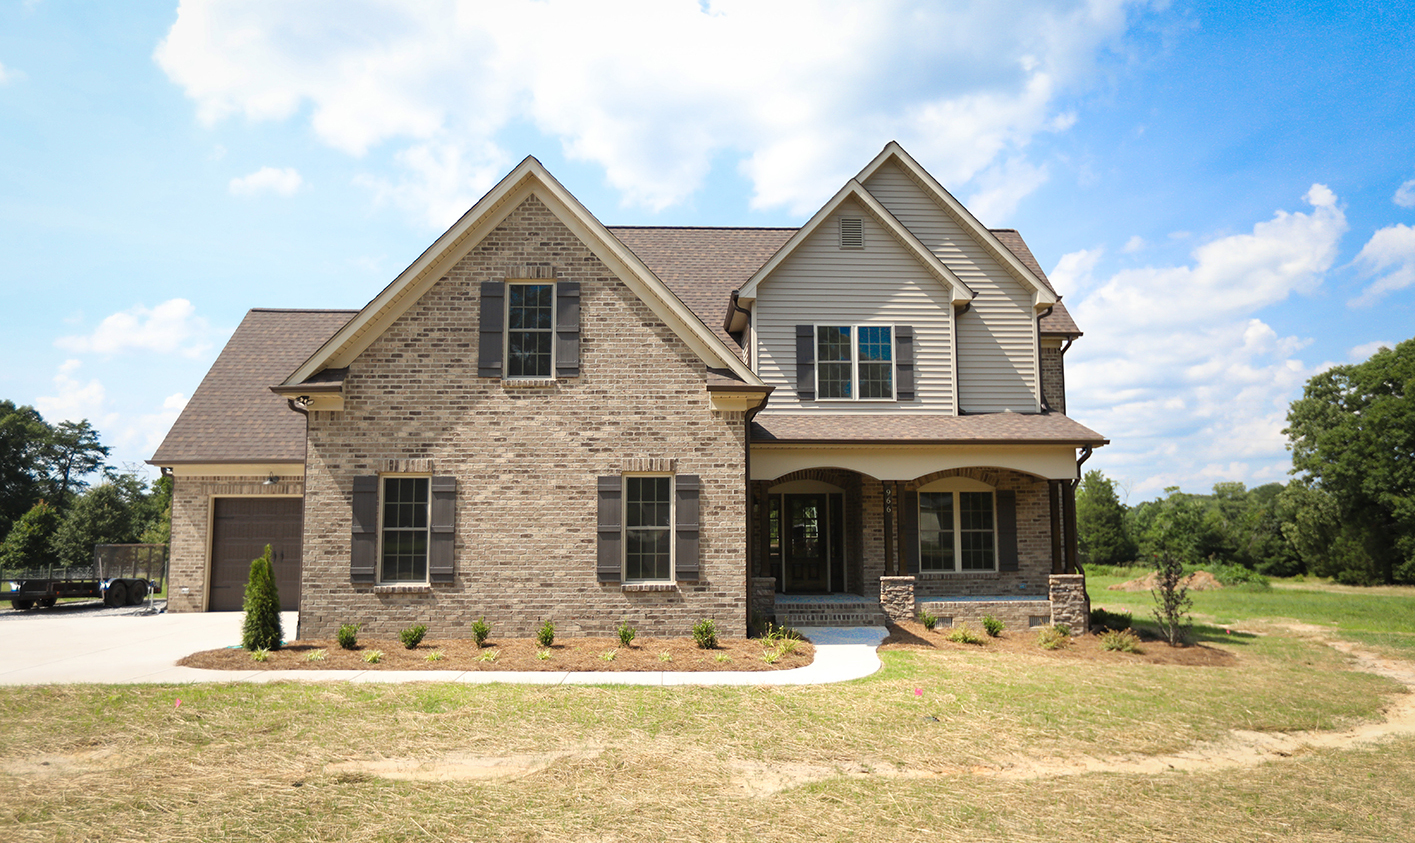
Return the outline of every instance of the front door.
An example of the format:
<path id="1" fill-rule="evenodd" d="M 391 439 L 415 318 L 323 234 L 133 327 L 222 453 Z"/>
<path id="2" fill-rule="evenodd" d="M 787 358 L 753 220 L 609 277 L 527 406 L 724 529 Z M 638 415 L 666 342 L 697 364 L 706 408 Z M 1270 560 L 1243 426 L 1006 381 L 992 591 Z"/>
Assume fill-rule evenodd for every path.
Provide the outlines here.
<path id="1" fill-rule="evenodd" d="M 823 593 L 829 591 L 829 555 L 827 523 L 827 494 L 785 494 L 783 504 L 786 529 L 784 555 L 784 576 L 783 591 L 790 593 Z"/>

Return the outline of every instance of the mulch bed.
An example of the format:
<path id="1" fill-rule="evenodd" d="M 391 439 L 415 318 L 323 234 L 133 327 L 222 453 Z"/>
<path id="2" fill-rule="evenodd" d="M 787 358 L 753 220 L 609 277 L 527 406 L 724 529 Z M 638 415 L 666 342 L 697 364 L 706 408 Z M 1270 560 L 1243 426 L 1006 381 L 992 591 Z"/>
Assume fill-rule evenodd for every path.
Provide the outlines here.
<path id="1" fill-rule="evenodd" d="M 488 640 L 484 649 L 467 639 L 426 640 L 410 651 L 397 639 L 361 639 L 355 650 L 342 650 L 333 640 L 300 640 L 287 643 L 282 649 L 270 652 L 267 662 L 257 662 L 242 648 L 198 651 L 178 662 L 181 666 L 220 670 L 365 670 L 642 672 L 655 671 L 773 671 L 807 666 L 814 660 L 814 649 L 808 641 L 795 641 L 795 650 L 769 665 L 763 658 L 767 643 L 760 639 L 720 639 L 717 649 L 703 651 L 690 639 L 636 638 L 631 647 L 623 647 L 617 638 L 558 638 L 549 649 L 549 658 L 538 658 L 541 649 L 533 638 Z M 366 663 L 364 654 L 375 649 L 384 653 L 378 663 Z M 311 662 L 309 654 L 324 649 L 325 659 Z M 428 661 L 426 656 L 436 650 L 444 655 L 440 661 Z M 612 661 L 603 655 L 614 651 Z"/>
<path id="2" fill-rule="evenodd" d="M 1201 644 L 1172 647 L 1162 641 L 1148 638 L 1142 630 L 1136 630 L 1141 639 L 1140 654 L 1103 650 L 1097 633 L 1073 636 L 1066 647 L 1055 650 L 1045 650 L 1039 646 L 1036 630 L 1004 630 L 998 638 L 987 637 L 981 629 L 974 630 L 986 640 L 981 646 L 948 641 L 946 637 L 952 629 L 941 626 L 930 632 L 918 621 L 889 625 L 889 634 L 879 649 L 928 650 L 948 650 L 1005 654 L 1022 654 L 1066 660 L 1078 660 L 1099 662 L 1231 667 L 1237 665 L 1239 659 L 1231 652 Z"/>

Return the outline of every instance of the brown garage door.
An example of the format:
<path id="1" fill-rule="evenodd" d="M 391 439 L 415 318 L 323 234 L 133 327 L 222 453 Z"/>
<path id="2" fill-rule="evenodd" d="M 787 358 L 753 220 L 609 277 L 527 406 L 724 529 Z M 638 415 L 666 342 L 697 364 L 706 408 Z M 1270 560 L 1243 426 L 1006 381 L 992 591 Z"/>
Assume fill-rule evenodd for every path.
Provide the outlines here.
<path id="1" fill-rule="evenodd" d="M 301 500 L 297 498 L 215 498 L 213 516 L 211 596 L 208 610 L 215 611 L 241 610 L 251 562 L 262 554 L 267 543 L 272 547 L 275 574 L 282 610 L 295 610 L 299 607 L 302 518 Z"/>

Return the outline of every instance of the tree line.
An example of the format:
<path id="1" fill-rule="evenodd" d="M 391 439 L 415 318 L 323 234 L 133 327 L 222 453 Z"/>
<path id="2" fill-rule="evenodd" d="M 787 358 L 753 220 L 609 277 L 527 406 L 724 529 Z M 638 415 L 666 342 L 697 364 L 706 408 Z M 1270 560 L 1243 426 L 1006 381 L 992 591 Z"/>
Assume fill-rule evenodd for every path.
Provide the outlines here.
<path id="1" fill-rule="evenodd" d="M 89 564 L 95 544 L 144 542 L 167 543 L 170 537 L 171 479 L 165 477 L 152 484 L 137 473 L 120 471 L 106 462 L 110 453 L 88 421 L 48 423 L 32 406 L 18 406 L 11 400 L 0 400 L 0 540 L 0 567 L 19 568 L 55 564 L 66 566 Z"/>
<path id="2" fill-rule="evenodd" d="M 1123 565 L 1169 553 L 1191 564 L 1234 565 L 1273 577 L 1306 574 L 1329 577 L 1346 584 L 1415 584 L 1415 338 L 1377 352 L 1365 362 L 1334 367 L 1309 379 L 1302 396 L 1290 405 L 1285 432 L 1293 457 L 1292 480 L 1249 488 L 1238 482 L 1217 482 L 1209 494 L 1189 494 L 1170 486 L 1161 498 L 1129 507 L 1119 501 L 1114 482 L 1098 471 L 1086 472 L 1077 493 L 1077 536 L 1083 563 Z"/>

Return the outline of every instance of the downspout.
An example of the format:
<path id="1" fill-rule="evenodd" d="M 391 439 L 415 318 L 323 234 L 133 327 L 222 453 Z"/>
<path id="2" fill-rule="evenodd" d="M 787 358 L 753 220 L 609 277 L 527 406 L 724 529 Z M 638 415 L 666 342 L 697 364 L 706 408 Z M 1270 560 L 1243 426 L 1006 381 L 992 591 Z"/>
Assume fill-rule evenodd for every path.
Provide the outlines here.
<path id="1" fill-rule="evenodd" d="M 307 396 L 300 396 L 295 399 L 287 399 L 287 404 L 289 408 L 303 415 L 306 423 L 306 451 L 308 456 L 309 420 L 309 413 L 307 407 L 310 400 Z M 305 514 L 306 500 L 303 475 L 302 475 L 300 500 L 301 512 L 301 528 L 303 533 L 305 522 Z M 304 613 L 298 613 L 295 635 L 296 640 L 301 637 L 300 631 L 301 619 Z M 301 535 L 301 553 L 305 545 L 304 536 Z M 301 560 L 301 571 L 304 569 L 303 560 Z"/>
<path id="2" fill-rule="evenodd" d="M 755 504 L 752 493 L 751 452 L 751 425 L 754 418 L 766 405 L 769 396 L 764 396 L 762 402 L 756 407 L 746 411 L 744 418 L 744 458 L 746 515 L 745 524 L 746 578 L 746 592 L 748 599 L 748 631 L 749 635 L 753 600 L 754 600 L 753 581 L 756 575 L 753 556 L 754 528 L 755 520 L 754 516 Z M 736 298 L 735 292 L 732 299 L 735 306 Z M 762 622 L 769 620 L 763 617 Z"/>

